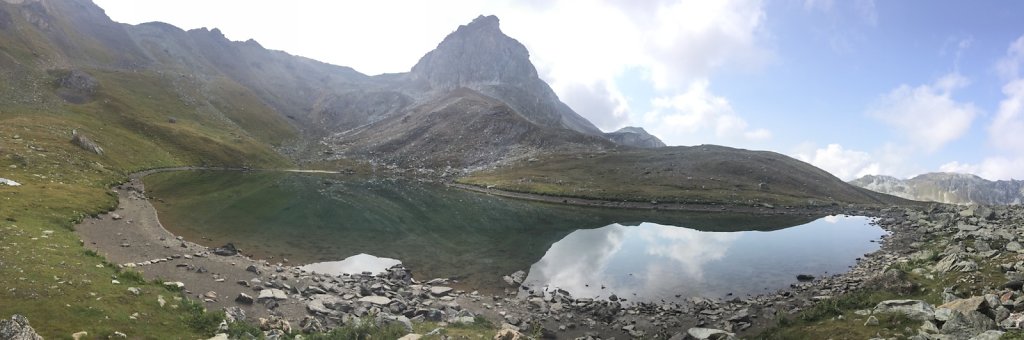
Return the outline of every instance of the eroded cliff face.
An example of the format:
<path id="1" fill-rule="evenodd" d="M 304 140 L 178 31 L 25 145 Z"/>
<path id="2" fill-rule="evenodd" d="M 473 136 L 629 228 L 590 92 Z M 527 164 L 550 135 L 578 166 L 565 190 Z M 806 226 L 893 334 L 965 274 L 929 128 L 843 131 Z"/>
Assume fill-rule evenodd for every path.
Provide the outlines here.
<path id="1" fill-rule="evenodd" d="M 427 82 L 435 90 L 450 90 L 462 87 L 468 88 L 504 102 L 530 121 L 542 125 L 563 128 L 590 135 L 600 135 L 601 131 L 563 103 L 545 82 L 539 78 L 536 69 L 529 59 L 529 53 L 523 44 L 501 32 L 498 18 L 494 16 L 480 16 L 467 25 L 461 26 L 442 41 L 436 49 L 427 54 L 412 68 L 411 75 L 415 79 Z"/>
<path id="2" fill-rule="evenodd" d="M 930 201 L 954 204 L 973 204 L 996 205 L 1023 204 L 1024 200 L 1024 181 L 1012 180 L 989 181 L 974 175 L 954 173 L 927 173 L 907 180 L 903 180 L 889 176 L 865 176 L 850 182 L 854 185 L 878 192 L 919 201 Z"/>

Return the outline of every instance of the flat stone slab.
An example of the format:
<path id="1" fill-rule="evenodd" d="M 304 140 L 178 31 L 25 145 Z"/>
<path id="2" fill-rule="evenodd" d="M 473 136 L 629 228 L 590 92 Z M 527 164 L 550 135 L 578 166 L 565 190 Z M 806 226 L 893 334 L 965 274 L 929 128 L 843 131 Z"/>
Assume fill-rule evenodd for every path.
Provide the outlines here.
<path id="1" fill-rule="evenodd" d="M 367 302 L 376 305 L 380 305 L 382 306 L 390 304 L 391 299 L 383 296 L 364 296 L 357 301 L 362 302 Z"/>
<path id="2" fill-rule="evenodd" d="M 259 292 L 258 298 L 256 299 L 260 301 L 272 299 L 277 300 L 284 300 L 288 299 L 287 294 L 283 290 L 277 289 L 264 289 Z"/>

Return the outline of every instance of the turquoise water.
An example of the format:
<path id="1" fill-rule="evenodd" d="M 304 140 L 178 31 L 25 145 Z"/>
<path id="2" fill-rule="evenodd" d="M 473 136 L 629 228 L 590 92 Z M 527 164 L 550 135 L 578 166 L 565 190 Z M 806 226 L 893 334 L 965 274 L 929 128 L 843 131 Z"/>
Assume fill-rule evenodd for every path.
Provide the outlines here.
<path id="1" fill-rule="evenodd" d="M 501 277 L 519 270 L 529 271 L 528 283 L 537 286 L 561 287 L 581 296 L 600 296 L 614 290 L 619 296 L 645 300 L 697 295 L 712 296 L 753 293 L 788 286 L 799 273 L 818 275 L 843 271 L 859 256 L 877 249 L 876 241 L 884 232 L 863 218 L 804 216 L 773 216 L 588 208 L 507 199 L 450 188 L 436 184 L 335 175 L 258 172 L 189 171 L 154 174 L 144 179 L 165 228 L 190 240 L 213 247 L 232 242 L 245 253 L 276 262 L 286 258 L 291 265 L 341 261 L 365 253 L 333 268 L 364 268 L 367 263 L 387 263 L 372 258 L 397 259 L 411 269 L 418 280 L 442 277 L 459 279 L 460 287 L 488 292 L 500 291 L 504 284 Z"/>

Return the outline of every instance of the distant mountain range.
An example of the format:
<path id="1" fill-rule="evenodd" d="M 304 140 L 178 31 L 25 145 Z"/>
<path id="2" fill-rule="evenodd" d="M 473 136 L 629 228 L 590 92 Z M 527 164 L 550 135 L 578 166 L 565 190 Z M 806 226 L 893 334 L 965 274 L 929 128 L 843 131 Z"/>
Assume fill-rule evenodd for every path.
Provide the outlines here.
<path id="1" fill-rule="evenodd" d="M 990 181 L 971 174 L 949 173 L 928 173 L 904 180 L 889 176 L 881 176 L 869 175 L 849 182 L 854 185 L 874 191 L 917 201 L 929 201 L 954 204 L 973 204 L 996 205 L 1021 204 L 1024 200 L 1024 181 L 1015 180 L 1007 181 L 1003 180 L 995 181 Z"/>
<path id="2" fill-rule="evenodd" d="M 456 29 L 405 73 L 368 76 L 347 68 L 263 48 L 257 41 L 231 42 L 217 29 L 182 30 L 166 23 L 116 24 L 90 0 L 1 0 L 0 11 L 0 126 L 11 131 L 41 131 L 36 142 L 63 146 L 74 131 L 94 142 L 104 153 L 81 156 L 103 168 L 132 169 L 189 164 L 265 167 L 292 166 L 296 164 L 354 164 L 434 171 L 456 177 L 505 166 L 516 171 L 490 173 L 489 177 L 504 183 L 547 183 L 544 189 L 577 184 L 588 187 L 593 198 L 641 200 L 652 193 L 628 188 L 638 180 L 664 200 L 719 201 L 746 204 L 760 202 L 831 202 L 876 203 L 891 202 L 890 197 L 858 189 L 814 167 L 780 154 L 711 146 L 670 147 L 641 128 L 629 127 L 606 134 L 564 104 L 538 74 L 524 45 L 502 33 L 497 16 L 481 16 Z M 10 150 L 9 159 L 27 166 L 34 149 Z M 599 186 L 611 185 L 626 190 L 615 195 Z"/>

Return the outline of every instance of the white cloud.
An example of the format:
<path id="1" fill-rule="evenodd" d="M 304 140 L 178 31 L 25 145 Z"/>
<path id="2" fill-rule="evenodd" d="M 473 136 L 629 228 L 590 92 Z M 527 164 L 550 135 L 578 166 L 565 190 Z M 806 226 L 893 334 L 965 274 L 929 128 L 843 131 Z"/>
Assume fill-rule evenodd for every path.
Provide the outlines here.
<path id="1" fill-rule="evenodd" d="M 1024 156 L 1024 79 L 1017 79 L 1010 82 L 1003 87 L 1003 92 L 1007 97 L 1001 101 L 998 112 L 989 128 L 989 135 L 991 143 L 998 148 L 1011 151 Z"/>
<path id="2" fill-rule="evenodd" d="M 629 109 L 626 98 L 611 84 L 604 82 L 599 82 L 590 85 L 580 84 L 572 84 L 563 89 L 560 99 L 580 114 L 586 117 L 599 128 L 605 131 L 613 131 L 625 126 L 629 123 L 628 113 Z"/>
<path id="3" fill-rule="evenodd" d="M 692 82 L 684 93 L 673 96 L 655 98 L 652 102 L 652 110 L 644 115 L 643 122 L 649 131 L 663 140 L 667 145 L 686 145 L 714 143 L 738 146 L 753 145 L 757 142 L 772 138 L 771 132 L 765 129 L 751 129 L 746 121 L 736 114 L 726 98 L 715 95 L 709 91 L 709 82 L 705 79 Z"/>
<path id="4" fill-rule="evenodd" d="M 969 129 L 974 119 L 980 112 L 972 103 L 961 103 L 954 100 L 951 93 L 968 85 L 968 79 L 954 73 L 942 77 L 932 84 L 913 87 L 902 85 L 881 97 L 877 105 L 868 114 L 893 127 L 912 144 L 928 152 L 934 152 L 965 134 Z"/>
<path id="5" fill-rule="evenodd" d="M 996 69 L 999 71 L 1000 75 L 1008 79 L 1015 79 L 1020 77 L 1020 65 L 1024 64 L 1024 36 L 1018 37 L 1018 39 L 1011 43 L 1007 50 L 1007 55 L 996 64 Z"/>
<path id="6" fill-rule="evenodd" d="M 997 148 L 1003 150 L 1007 154 L 986 157 L 981 162 L 974 164 L 955 161 L 942 165 L 941 170 L 946 171 L 972 173 L 991 180 L 1019 179 L 1024 178 L 1024 79 L 1021 78 L 1020 67 L 1024 62 L 1024 35 L 1009 44 L 1006 56 L 996 63 L 996 68 L 1002 76 L 1009 81 L 1001 88 L 1005 98 L 1001 101 L 997 112 L 988 129 L 990 143 Z"/>
<path id="7" fill-rule="evenodd" d="M 794 157 L 798 159 L 811 164 L 828 172 L 845 181 L 852 180 L 867 175 L 873 175 L 882 173 L 881 164 L 873 160 L 873 158 L 869 153 L 861 151 L 846 149 L 841 144 L 830 144 L 823 148 L 818 148 L 809 152 L 798 152 Z"/>
<path id="8" fill-rule="evenodd" d="M 956 161 L 947 163 L 940 166 L 940 171 L 974 174 L 986 179 L 997 180 L 1024 179 L 1024 158 L 989 157 L 976 164 L 962 163 Z"/>

